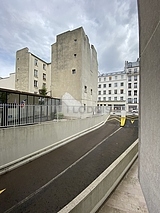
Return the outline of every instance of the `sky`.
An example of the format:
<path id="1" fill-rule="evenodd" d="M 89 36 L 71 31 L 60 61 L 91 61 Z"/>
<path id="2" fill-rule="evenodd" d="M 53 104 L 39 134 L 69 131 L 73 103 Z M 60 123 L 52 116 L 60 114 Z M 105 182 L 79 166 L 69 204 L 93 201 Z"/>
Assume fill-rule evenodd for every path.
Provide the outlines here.
<path id="1" fill-rule="evenodd" d="M 9 73 L 15 72 L 15 61 L 16 51 L 25 47 L 28 47 L 30 52 L 47 62 L 51 62 L 51 45 L 56 42 L 56 35 L 60 34 L 69 30 L 73 30 L 82 26 L 89 39 L 90 44 L 93 44 L 97 51 L 98 61 L 98 69 L 100 73 L 106 73 L 124 70 L 124 61 L 136 61 L 139 56 L 138 24 L 137 0 L 2 0 L 0 8 L 0 21 L 1 25 L 0 36 L 0 77 L 4 77 L 9 76 Z"/>

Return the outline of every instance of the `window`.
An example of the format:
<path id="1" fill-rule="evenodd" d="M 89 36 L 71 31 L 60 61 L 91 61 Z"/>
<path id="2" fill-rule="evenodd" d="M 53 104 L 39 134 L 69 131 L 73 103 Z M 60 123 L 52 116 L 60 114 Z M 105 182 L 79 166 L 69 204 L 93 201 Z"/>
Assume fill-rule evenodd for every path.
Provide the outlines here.
<path id="1" fill-rule="evenodd" d="M 105 76 L 104 81 L 106 81 L 106 77 Z"/>
<path id="2" fill-rule="evenodd" d="M 117 94 L 117 90 L 114 90 L 114 94 Z"/>
<path id="3" fill-rule="evenodd" d="M 114 83 L 114 87 L 117 87 L 117 83 Z"/>
<path id="4" fill-rule="evenodd" d="M 98 101 L 101 101 L 101 97 L 98 97 Z"/>
<path id="5" fill-rule="evenodd" d="M 128 88 L 131 88 L 131 83 L 128 83 Z"/>
<path id="6" fill-rule="evenodd" d="M 101 78 L 99 78 L 99 82 L 101 82 Z"/>
<path id="7" fill-rule="evenodd" d="M 43 69 L 46 70 L 46 64 L 43 64 Z"/>
<path id="8" fill-rule="evenodd" d="M 103 87 L 106 88 L 106 84 L 103 84 Z"/>
<path id="9" fill-rule="evenodd" d="M 43 73 L 43 80 L 46 80 L 46 75 L 47 74 Z"/>
<path id="10" fill-rule="evenodd" d="M 134 90 L 134 96 L 137 96 L 137 90 Z"/>
<path id="11" fill-rule="evenodd" d="M 137 73 L 137 68 L 134 68 L 134 73 Z"/>
<path id="12" fill-rule="evenodd" d="M 34 69 L 34 77 L 38 77 L 38 70 Z"/>
<path id="13" fill-rule="evenodd" d="M 101 84 L 100 85 L 99 83 L 98 88 L 101 88 Z"/>
<path id="14" fill-rule="evenodd" d="M 115 80 L 117 80 L 117 76 L 115 76 Z"/>
<path id="15" fill-rule="evenodd" d="M 98 91 L 98 95 L 101 95 L 101 91 Z"/>
<path id="16" fill-rule="evenodd" d="M 19 58 L 18 56 L 17 60 L 21 59 Z"/>
<path id="17" fill-rule="evenodd" d="M 109 80 L 112 80 L 112 78 L 113 77 L 109 76 Z"/>
<path id="18" fill-rule="evenodd" d="M 137 83 L 134 83 L 134 88 L 137 88 Z"/>
<path id="19" fill-rule="evenodd" d="M 108 97 L 108 100 L 111 101 L 111 97 Z"/>
<path id="20" fill-rule="evenodd" d="M 124 82 L 120 82 L 122 83 L 119 85 L 124 86 Z"/>
<path id="21" fill-rule="evenodd" d="M 109 89 L 108 94 L 111 94 L 111 90 L 110 91 Z"/>
<path id="22" fill-rule="evenodd" d="M 77 39 L 74 39 L 75 42 L 77 42 Z"/>
<path id="23" fill-rule="evenodd" d="M 114 101 L 117 101 L 117 97 L 114 97 Z"/>
<path id="24" fill-rule="evenodd" d="M 132 77 L 131 79 L 132 76 L 128 76 L 128 81 L 131 81 Z"/>
<path id="25" fill-rule="evenodd" d="M 132 90 L 128 91 L 128 96 L 131 96 L 131 91 Z"/>
<path id="26" fill-rule="evenodd" d="M 122 97 L 121 95 L 120 100 L 123 101 L 123 96 Z"/>
<path id="27" fill-rule="evenodd" d="M 120 91 L 120 94 L 123 94 L 124 92 L 124 90 L 122 88 Z"/>
<path id="28" fill-rule="evenodd" d="M 104 96 L 106 94 L 106 90 L 104 90 L 103 92 Z"/>
<path id="29" fill-rule="evenodd" d="M 137 81 L 137 75 L 134 76 L 134 81 Z"/>
<path id="30" fill-rule="evenodd" d="M 34 61 L 34 65 L 37 66 L 38 66 L 38 60 L 36 58 Z"/>
<path id="31" fill-rule="evenodd" d="M 87 93 L 87 86 L 84 86 L 84 92 Z"/>
<path id="32" fill-rule="evenodd" d="M 74 56 L 75 58 L 77 54 L 74 54 Z"/>
<path id="33" fill-rule="evenodd" d="M 72 74 L 76 74 L 76 69 L 72 69 Z"/>
<path id="34" fill-rule="evenodd" d="M 128 71 L 130 74 L 132 70 L 130 69 Z"/>
<path id="35" fill-rule="evenodd" d="M 106 97 L 103 97 L 103 101 L 106 101 Z"/>
<path id="36" fill-rule="evenodd" d="M 109 87 L 111 87 L 111 84 L 109 84 Z"/>
<path id="37" fill-rule="evenodd" d="M 91 90 L 91 96 L 92 94 L 92 88 Z"/>
<path id="38" fill-rule="evenodd" d="M 38 87 L 38 81 L 34 80 L 34 87 Z"/>
<path id="39" fill-rule="evenodd" d="M 132 98 L 128 98 L 128 103 L 132 103 Z"/>
<path id="40" fill-rule="evenodd" d="M 137 98 L 134 98 L 134 103 L 137 103 Z"/>
<path id="41" fill-rule="evenodd" d="M 46 83 L 43 83 L 43 87 L 46 87 Z"/>
<path id="42" fill-rule="evenodd" d="M 125 78 L 124 77 L 124 75 L 121 75 L 121 79 Z"/>

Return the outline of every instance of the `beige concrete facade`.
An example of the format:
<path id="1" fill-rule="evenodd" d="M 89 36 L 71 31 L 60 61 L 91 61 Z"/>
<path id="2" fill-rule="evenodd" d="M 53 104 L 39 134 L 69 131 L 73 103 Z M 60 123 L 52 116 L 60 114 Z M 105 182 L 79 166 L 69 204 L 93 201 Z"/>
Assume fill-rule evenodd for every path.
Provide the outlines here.
<path id="1" fill-rule="evenodd" d="M 9 77 L 1 78 L 0 79 L 0 88 L 5 88 L 14 90 L 15 88 L 15 73 L 10 73 L 10 76 Z"/>
<path id="2" fill-rule="evenodd" d="M 160 186 L 159 182 L 160 178 L 160 119 L 160 100 L 159 96 L 160 90 L 160 0 L 145 0 L 138 0 L 139 19 L 140 57 L 140 124 L 139 135 L 140 139 L 139 154 L 139 177 L 143 192 L 145 197 L 149 212 L 152 213 L 160 213 Z"/>
<path id="3" fill-rule="evenodd" d="M 70 101 L 67 97 L 72 97 L 73 100 L 75 100 L 74 104 L 81 104 L 85 106 L 95 106 L 97 101 L 97 83 L 98 69 L 97 54 L 94 46 L 89 44 L 89 40 L 82 27 L 79 28 L 72 31 L 68 31 L 57 36 L 56 42 L 52 46 L 52 52 L 51 56 L 52 60 L 51 65 L 51 79 L 52 85 L 51 85 L 53 97 L 63 98 L 66 104 Z"/>
<path id="4" fill-rule="evenodd" d="M 16 52 L 16 61 L 15 80 L 15 89 L 17 90 L 34 93 L 39 93 L 39 89 L 42 89 L 42 86 L 45 85 L 47 89 L 47 91 L 50 91 L 51 81 L 50 82 L 51 76 L 51 64 L 46 62 L 29 52 L 29 49 L 26 47 Z M 47 94 L 50 95 L 50 93 Z"/>

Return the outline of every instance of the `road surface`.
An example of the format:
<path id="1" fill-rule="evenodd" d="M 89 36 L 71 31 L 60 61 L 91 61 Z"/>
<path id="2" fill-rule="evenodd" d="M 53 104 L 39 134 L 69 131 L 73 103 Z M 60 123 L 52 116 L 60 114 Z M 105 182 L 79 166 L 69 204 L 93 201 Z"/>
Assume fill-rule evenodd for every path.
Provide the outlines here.
<path id="1" fill-rule="evenodd" d="M 63 146 L 58 148 L 47 154 L 35 160 L 12 171 L 0 176 L 0 212 L 25 213 L 56 213 L 67 204 L 91 183 L 96 178 L 120 155 L 138 138 L 138 121 L 131 122 L 131 120 L 127 120 L 125 127 L 120 127 L 120 123 L 112 117 L 108 122 L 100 128 L 81 137 Z"/>

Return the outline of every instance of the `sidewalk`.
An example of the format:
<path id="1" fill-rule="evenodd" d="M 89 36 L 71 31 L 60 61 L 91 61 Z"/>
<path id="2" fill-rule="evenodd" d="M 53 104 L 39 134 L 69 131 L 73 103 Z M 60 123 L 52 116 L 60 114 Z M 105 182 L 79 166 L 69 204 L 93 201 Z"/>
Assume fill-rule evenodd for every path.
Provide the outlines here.
<path id="1" fill-rule="evenodd" d="M 101 207 L 97 212 L 98 213 L 144 213 L 148 213 L 148 212 L 145 200 L 139 183 L 138 176 L 138 160 L 136 160 L 136 161 L 120 183 L 116 189 Z"/>

